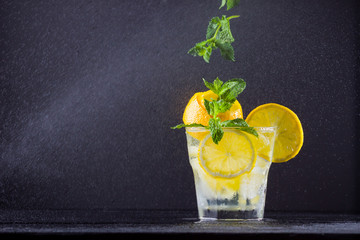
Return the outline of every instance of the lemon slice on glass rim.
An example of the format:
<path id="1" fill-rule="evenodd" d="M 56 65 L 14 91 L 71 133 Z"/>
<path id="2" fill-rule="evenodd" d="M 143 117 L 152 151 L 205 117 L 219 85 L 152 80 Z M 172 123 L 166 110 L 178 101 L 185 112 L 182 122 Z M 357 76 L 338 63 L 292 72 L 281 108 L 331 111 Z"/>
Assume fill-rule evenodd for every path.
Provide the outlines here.
<path id="1" fill-rule="evenodd" d="M 293 111 L 286 107 L 275 103 L 267 103 L 259 106 L 250 112 L 246 119 L 246 121 L 250 126 L 255 127 L 277 127 L 272 162 L 280 163 L 285 162 L 295 157 L 299 152 L 303 144 L 304 139 L 302 126 L 300 121 L 297 115 Z M 259 155 L 263 157 L 269 161 L 270 158 L 266 152 L 260 150 Z"/>
<path id="2" fill-rule="evenodd" d="M 233 178 L 251 171 L 255 165 L 257 155 L 255 146 L 247 133 L 234 129 L 228 129 L 224 128 L 224 133 L 223 137 L 219 143 L 215 144 L 212 139 L 210 133 L 201 141 L 198 156 L 200 166 L 213 177 L 226 178 Z"/>

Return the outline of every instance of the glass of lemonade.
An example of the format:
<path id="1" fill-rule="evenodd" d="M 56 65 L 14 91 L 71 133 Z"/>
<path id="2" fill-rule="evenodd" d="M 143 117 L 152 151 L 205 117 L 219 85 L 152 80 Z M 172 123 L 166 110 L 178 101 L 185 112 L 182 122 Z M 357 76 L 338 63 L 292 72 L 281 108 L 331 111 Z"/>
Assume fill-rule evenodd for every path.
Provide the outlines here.
<path id="1" fill-rule="evenodd" d="M 261 220 L 264 215 L 264 210 L 268 175 L 269 169 L 273 159 L 273 153 L 276 134 L 276 127 L 255 127 L 259 137 L 246 133 L 238 128 L 223 128 L 224 134 L 220 142 L 216 144 L 212 141 L 210 132 L 208 129 L 200 127 L 192 128 L 186 127 L 187 143 L 190 163 L 193 169 L 199 217 L 201 221 L 206 220 L 231 220 L 254 219 Z"/>

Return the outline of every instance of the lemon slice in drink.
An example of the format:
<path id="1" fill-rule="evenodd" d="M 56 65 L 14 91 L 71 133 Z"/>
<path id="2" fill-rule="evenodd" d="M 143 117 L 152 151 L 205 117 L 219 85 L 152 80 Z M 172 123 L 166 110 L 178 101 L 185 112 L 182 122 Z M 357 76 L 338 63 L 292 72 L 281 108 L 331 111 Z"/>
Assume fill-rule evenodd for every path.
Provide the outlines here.
<path id="1" fill-rule="evenodd" d="M 299 119 L 295 113 L 288 108 L 278 104 L 272 103 L 261 105 L 256 108 L 250 113 L 246 119 L 246 121 L 250 126 L 255 127 L 277 127 L 275 139 L 274 149 L 273 156 L 273 162 L 285 162 L 295 157 L 299 152 L 303 144 L 303 131 L 301 123 Z M 265 159 L 270 160 L 266 153 L 260 150 L 260 156 L 264 157 Z"/>
<path id="2" fill-rule="evenodd" d="M 251 171 L 255 165 L 256 159 L 256 150 L 254 145 L 250 138 L 250 136 L 243 132 L 230 129 L 224 129 L 224 134 L 222 140 L 216 145 L 211 138 L 211 134 L 208 134 L 200 143 L 199 159 L 200 165 L 205 171 L 214 177 L 232 178 Z"/>

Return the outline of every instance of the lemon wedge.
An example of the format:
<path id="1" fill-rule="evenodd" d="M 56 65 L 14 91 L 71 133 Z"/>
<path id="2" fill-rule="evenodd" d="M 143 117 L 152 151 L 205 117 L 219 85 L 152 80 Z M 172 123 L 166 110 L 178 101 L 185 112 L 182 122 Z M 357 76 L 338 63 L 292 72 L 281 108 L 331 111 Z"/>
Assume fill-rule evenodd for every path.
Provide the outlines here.
<path id="1" fill-rule="evenodd" d="M 202 125 L 207 126 L 210 118 L 211 118 L 207 112 L 204 103 L 204 99 L 210 100 L 219 98 L 217 97 L 219 96 L 210 90 L 205 92 L 198 92 L 193 95 L 189 101 L 184 111 L 183 116 L 183 120 L 184 124 L 188 124 L 197 123 Z M 235 101 L 231 108 L 227 111 L 218 115 L 222 121 L 234 119 L 239 118 L 243 118 L 242 108 L 239 102 Z M 198 140 L 202 140 L 206 135 L 208 133 L 200 132 L 191 132 L 190 135 Z"/>

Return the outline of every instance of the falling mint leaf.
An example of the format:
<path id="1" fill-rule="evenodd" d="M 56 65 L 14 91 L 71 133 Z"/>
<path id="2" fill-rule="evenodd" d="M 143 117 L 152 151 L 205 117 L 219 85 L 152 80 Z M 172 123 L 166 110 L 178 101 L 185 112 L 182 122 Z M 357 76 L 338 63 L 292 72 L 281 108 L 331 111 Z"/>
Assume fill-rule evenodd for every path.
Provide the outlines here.
<path id="1" fill-rule="evenodd" d="M 226 5 L 227 0 L 222 0 L 222 2 L 219 8 L 220 9 Z"/>
<path id="2" fill-rule="evenodd" d="M 227 10 L 229 10 L 238 5 L 240 1 L 241 0 L 222 0 L 221 5 L 219 8 L 220 9 L 225 6 L 226 3 L 227 6 Z"/>
<path id="3" fill-rule="evenodd" d="M 233 8 L 239 4 L 240 0 L 227 0 L 227 10 L 229 10 Z"/>
<path id="4" fill-rule="evenodd" d="M 207 40 L 212 38 L 216 32 L 219 26 L 220 22 L 221 21 L 219 17 L 215 17 L 211 19 L 208 25 L 206 36 L 206 38 Z"/>
<path id="5" fill-rule="evenodd" d="M 226 60 L 230 60 L 234 61 L 234 52 L 231 44 L 234 40 L 230 28 L 230 19 L 236 18 L 240 16 L 233 16 L 227 17 L 224 15 L 221 19 L 217 17 L 211 19 L 208 26 L 206 36 L 206 40 L 195 44 L 196 45 L 187 52 L 193 56 L 202 56 L 205 62 L 209 63 L 211 55 L 214 49 L 220 48 L 221 54 Z M 217 40 L 219 42 L 217 45 Z"/>
<path id="6" fill-rule="evenodd" d="M 220 50 L 221 55 L 224 59 L 228 60 L 235 61 L 234 52 L 234 50 L 231 44 L 226 42 L 220 41 L 222 40 L 218 40 L 215 42 L 216 48 L 217 46 Z"/>
<path id="7" fill-rule="evenodd" d="M 227 19 L 225 15 L 223 15 L 221 20 L 220 21 L 221 28 L 217 36 L 217 39 L 219 39 L 224 42 L 229 43 L 235 42 L 232 34 L 231 32 L 229 19 L 236 18 L 240 16 L 232 16 L 228 18 Z"/>
<path id="8" fill-rule="evenodd" d="M 212 49 L 214 49 L 210 46 L 209 45 L 206 49 L 205 54 L 204 52 L 203 58 L 205 62 L 209 63 L 212 52 Z"/>
<path id="9" fill-rule="evenodd" d="M 203 56 L 205 54 L 207 46 L 206 47 L 207 41 L 204 41 L 202 42 L 197 43 L 194 47 L 189 50 L 188 53 L 194 56 Z"/>

